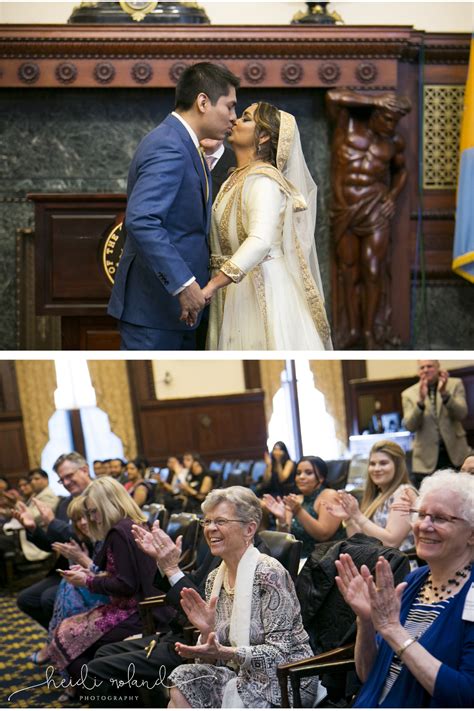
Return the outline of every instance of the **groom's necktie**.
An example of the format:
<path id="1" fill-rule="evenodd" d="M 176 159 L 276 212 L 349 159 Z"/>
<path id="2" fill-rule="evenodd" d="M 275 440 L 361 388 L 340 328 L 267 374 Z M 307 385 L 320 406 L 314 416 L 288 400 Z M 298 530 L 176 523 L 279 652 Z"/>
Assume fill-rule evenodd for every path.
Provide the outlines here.
<path id="1" fill-rule="evenodd" d="M 206 203 L 208 202 L 209 198 L 209 184 L 208 175 L 205 163 L 204 154 L 203 149 L 199 146 L 198 151 L 201 161 L 205 177 L 206 185 Z"/>

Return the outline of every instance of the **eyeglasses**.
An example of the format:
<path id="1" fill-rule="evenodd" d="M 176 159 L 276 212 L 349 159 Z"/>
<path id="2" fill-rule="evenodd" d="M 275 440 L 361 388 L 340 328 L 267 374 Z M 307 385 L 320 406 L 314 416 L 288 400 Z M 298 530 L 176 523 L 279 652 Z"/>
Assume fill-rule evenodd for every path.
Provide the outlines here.
<path id="1" fill-rule="evenodd" d="M 81 467 L 77 467 L 73 472 L 68 473 L 63 476 L 58 476 L 58 482 L 62 484 L 63 484 L 71 480 L 74 475 L 80 468 Z"/>
<path id="2" fill-rule="evenodd" d="M 231 522 L 236 522 L 245 523 L 245 521 L 238 519 L 234 519 L 218 518 L 213 520 L 211 519 L 204 519 L 199 521 L 200 526 L 204 528 L 214 525 L 219 528 L 225 527 L 227 525 Z"/>
<path id="3" fill-rule="evenodd" d="M 433 526 L 438 527 L 442 527 L 449 523 L 451 523 L 456 520 L 465 521 L 465 519 L 459 517 L 446 515 L 442 515 L 432 514 L 414 509 L 409 509 L 409 519 L 412 524 L 420 523 L 427 517 L 429 518 Z"/>

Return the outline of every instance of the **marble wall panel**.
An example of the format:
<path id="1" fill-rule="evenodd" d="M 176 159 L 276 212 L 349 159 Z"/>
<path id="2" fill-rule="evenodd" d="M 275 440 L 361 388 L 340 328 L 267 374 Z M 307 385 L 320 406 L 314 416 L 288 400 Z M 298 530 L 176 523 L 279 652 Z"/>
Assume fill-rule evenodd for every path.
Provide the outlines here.
<path id="1" fill-rule="evenodd" d="M 0 96 L 0 350 L 11 350 L 17 347 L 17 317 L 15 259 L 16 229 L 34 226 L 33 205 L 25 200 L 27 192 L 125 192 L 128 167 L 135 149 L 141 138 L 164 118 L 173 107 L 173 91 L 163 89 L 115 90 L 41 90 L 5 90 Z M 330 304 L 329 166 L 330 162 L 330 135 L 324 107 L 324 90 L 261 89 L 254 88 L 240 90 L 238 112 L 257 100 L 267 100 L 296 115 L 308 164 L 318 187 L 318 220 L 316 238 L 327 308 Z M 428 286 L 429 335 L 420 313 L 421 299 L 417 297 L 418 328 L 413 348 L 436 347 L 450 349 L 474 348 L 474 292 L 468 283 L 457 286 Z"/>

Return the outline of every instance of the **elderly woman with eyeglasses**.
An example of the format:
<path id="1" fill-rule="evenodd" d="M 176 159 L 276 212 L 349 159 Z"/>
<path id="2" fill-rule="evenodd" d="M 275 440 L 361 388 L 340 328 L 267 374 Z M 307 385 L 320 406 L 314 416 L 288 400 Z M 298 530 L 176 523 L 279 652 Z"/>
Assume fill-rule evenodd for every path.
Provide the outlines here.
<path id="1" fill-rule="evenodd" d="M 349 556 L 342 556 L 336 564 L 338 570 L 337 585 L 344 598 L 357 615 L 358 625 L 355 653 L 357 674 L 364 683 L 355 703 L 355 707 L 474 707 L 474 573 L 472 567 L 474 551 L 474 480 L 472 475 L 446 470 L 425 478 L 420 487 L 420 496 L 409 515 L 413 529 L 417 555 L 428 564 L 412 572 L 405 581 L 395 588 L 389 564 L 383 558 L 376 564 L 375 581 L 365 566 L 358 572 Z"/>
<path id="2" fill-rule="evenodd" d="M 223 559 L 220 567 L 210 573 L 207 580 L 205 602 L 195 590 L 185 588 L 182 592 L 182 606 L 190 621 L 198 628 L 200 635 L 195 647 L 177 643 L 174 648 L 183 659 L 197 659 L 196 663 L 179 665 L 170 675 L 171 693 L 170 707 L 180 708 L 193 707 L 263 707 L 280 706 L 281 698 L 276 672 L 279 664 L 300 660 L 311 654 L 308 637 L 302 625 L 300 608 L 291 577 L 276 559 L 262 554 L 254 547 L 253 540 L 260 523 L 262 514 L 260 502 L 253 492 L 245 487 L 234 486 L 226 489 L 212 490 L 202 505 L 204 534 L 212 553 Z M 318 679 L 311 679 L 303 684 L 302 692 L 307 701 L 312 701 L 318 689 Z"/>
<path id="3" fill-rule="evenodd" d="M 155 592 L 152 583 L 156 569 L 152 559 L 135 545 L 132 530 L 133 524 L 144 525 L 145 517 L 121 484 L 110 477 L 103 477 L 93 481 L 83 492 L 84 510 L 89 523 L 89 534 L 92 540 L 104 542 L 94 557 L 95 569 L 91 569 L 78 565 L 71 566 L 70 570 L 60 571 L 64 579 L 75 586 L 88 588 L 89 592 L 108 596 L 109 602 L 100 605 L 91 610 L 64 620 L 56 627 L 49 651 L 56 668 L 67 671 L 73 682 L 78 682 L 81 676 L 81 667 L 93 658 L 98 648 L 106 643 L 120 641 L 129 636 L 141 632 L 142 628 L 138 608 L 139 601 Z"/>

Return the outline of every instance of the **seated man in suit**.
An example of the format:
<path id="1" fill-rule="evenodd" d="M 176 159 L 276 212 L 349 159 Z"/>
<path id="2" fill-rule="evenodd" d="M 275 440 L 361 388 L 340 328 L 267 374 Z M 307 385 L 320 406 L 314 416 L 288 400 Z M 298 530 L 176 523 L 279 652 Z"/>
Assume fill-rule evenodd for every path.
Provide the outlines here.
<path id="1" fill-rule="evenodd" d="M 60 500 L 55 513 L 50 507 L 38 501 L 36 505 L 41 515 L 43 526 L 38 526 L 24 504 L 18 504 L 19 511 L 14 515 L 22 524 L 27 532 L 27 539 L 41 549 L 49 552 L 53 550 L 51 546 L 53 542 L 66 542 L 75 536 L 67 514 L 67 509 L 73 497 L 80 495 L 91 482 L 88 465 L 84 457 L 76 452 L 60 455 L 53 466 L 59 480 L 71 495 Z M 56 568 L 68 568 L 68 562 L 64 559 L 55 562 L 54 567 L 44 579 L 21 591 L 17 599 L 18 607 L 41 625 L 47 629 L 52 615 L 57 589 L 61 580 L 60 575 L 56 572 Z"/>
<path id="2" fill-rule="evenodd" d="M 205 584 L 208 574 L 221 563 L 221 558 L 215 556 L 207 549 L 198 566 L 192 573 L 186 574 L 178 568 L 181 554 L 181 537 L 174 543 L 168 535 L 155 524 L 151 534 L 147 534 L 139 527 L 134 527 L 134 534 L 138 545 L 157 562 L 157 571 L 153 585 L 166 595 L 166 603 L 178 609 L 178 615 L 170 622 L 171 632 L 161 635 L 146 636 L 140 639 L 106 645 L 98 651 L 95 658 L 88 666 L 88 677 L 103 682 L 96 693 L 102 697 L 110 694 L 112 699 L 120 686 L 124 697 L 127 691 L 131 691 L 135 694 L 137 689 L 131 684 L 128 688 L 126 682 L 133 677 L 138 683 L 142 706 L 165 707 L 168 701 L 163 685 L 159 680 L 163 680 L 177 666 L 182 663 L 182 659 L 175 651 L 175 642 L 186 642 L 183 630 L 187 620 L 180 607 L 180 593 L 184 587 L 196 589 L 204 598 Z M 268 548 L 257 534 L 255 538 L 255 545 L 262 553 L 270 554 Z M 94 705 L 93 692 L 88 697 L 88 703 Z M 121 705 L 115 701 L 114 706 Z M 125 686 L 121 687 L 123 681 Z"/>

